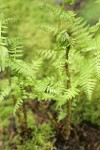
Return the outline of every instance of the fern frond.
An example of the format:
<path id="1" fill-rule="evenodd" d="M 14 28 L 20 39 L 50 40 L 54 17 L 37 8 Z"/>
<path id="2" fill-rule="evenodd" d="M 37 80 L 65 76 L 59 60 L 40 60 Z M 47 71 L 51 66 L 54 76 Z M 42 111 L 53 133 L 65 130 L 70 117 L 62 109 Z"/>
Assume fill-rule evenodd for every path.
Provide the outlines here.
<path id="1" fill-rule="evenodd" d="M 88 26 L 86 21 L 85 23 L 83 19 L 79 17 L 80 18 L 74 18 L 74 22 L 71 24 L 72 36 L 75 40 L 75 42 L 78 46 L 78 47 L 80 50 L 85 52 L 95 49 L 95 43 L 92 37 L 94 35 L 90 34 L 89 29 L 89 24 Z"/>
<path id="2" fill-rule="evenodd" d="M 43 63 L 43 60 L 41 59 L 37 59 L 39 60 L 34 60 L 32 61 L 32 65 L 31 65 L 33 70 L 34 70 L 35 73 L 37 73 L 37 70 L 38 72 Z"/>
<path id="3" fill-rule="evenodd" d="M 15 116 L 17 111 L 23 103 L 23 101 L 20 97 L 19 100 L 18 98 L 14 108 L 14 114 Z"/>
<path id="4" fill-rule="evenodd" d="M 13 45 L 12 43 L 10 50 L 9 48 L 9 53 L 10 57 L 14 59 L 14 60 L 18 59 L 23 56 L 22 49 L 23 48 L 22 45 L 21 45 L 14 43 Z"/>
<path id="5" fill-rule="evenodd" d="M 45 92 L 50 94 L 50 95 L 54 96 L 54 99 L 56 99 L 56 96 L 59 95 L 64 92 L 65 88 L 65 87 L 62 81 L 53 81 L 49 82 L 49 83 L 46 88 Z"/>
<path id="6" fill-rule="evenodd" d="M 5 18 L 3 21 L 4 25 L 5 24 L 16 22 L 18 21 L 18 18 L 16 17 L 12 17 L 10 18 Z"/>
<path id="7" fill-rule="evenodd" d="M 38 80 L 35 87 L 35 90 L 39 92 L 45 92 L 48 85 L 50 85 L 54 83 L 55 79 L 53 76 L 49 77 L 48 75 L 48 77 L 41 79 L 43 80 Z"/>
<path id="8" fill-rule="evenodd" d="M 52 5 L 48 4 L 47 6 L 48 10 L 49 10 L 54 13 L 54 15 L 60 19 L 61 20 L 72 22 L 73 22 L 73 18 L 76 14 L 72 11 L 65 11 L 63 10 L 62 12 L 61 8 L 56 6 L 56 7 Z"/>
<path id="9" fill-rule="evenodd" d="M 52 50 L 44 50 L 38 49 L 40 50 L 37 50 L 38 55 L 39 55 L 44 58 L 47 59 L 53 59 L 53 60 L 57 57 L 57 53 L 56 49 Z"/>
<path id="10" fill-rule="evenodd" d="M 65 95 L 66 93 L 66 99 L 69 100 L 75 98 L 75 95 L 76 97 L 79 93 L 79 90 L 78 89 L 73 87 L 73 88 L 66 90 Z"/>
<path id="11" fill-rule="evenodd" d="M 3 21 L 0 21 L 0 45 L 2 46 L 6 46 L 6 42 L 7 36 L 6 38 L 7 30 L 6 32 L 7 26 L 6 25 L 1 22 Z"/>
<path id="12" fill-rule="evenodd" d="M 41 28 L 42 29 L 46 32 L 51 33 L 55 35 L 56 35 L 58 31 L 57 27 L 52 26 L 47 24 L 48 25 L 42 25 Z"/>
<path id="13" fill-rule="evenodd" d="M 96 46 L 94 53 L 94 61 L 93 59 L 94 63 L 95 71 L 98 78 L 100 78 L 100 36 L 98 35 L 95 40 Z"/>
<path id="14" fill-rule="evenodd" d="M 21 75 L 26 78 L 28 79 L 29 78 L 33 79 L 34 81 L 35 77 L 34 70 L 32 70 L 31 66 L 27 63 L 23 62 L 25 61 L 18 60 L 16 61 L 11 62 L 11 69 L 13 74 L 16 74 L 16 76 Z"/>
<path id="15" fill-rule="evenodd" d="M 97 51 L 95 54 L 95 68 L 97 76 L 98 77 L 100 78 L 100 51 Z"/>
<path id="16" fill-rule="evenodd" d="M 7 65 L 8 59 L 8 49 L 5 47 L 1 46 L 0 51 L 0 70 L 3 71 L 4 71 Z"/>
<path id="17" fill-rule="evenodd" d="M 19 37 L 8 37 L 6 41 L 8 46 L 9 45 L 10 45 L 14 43 L 21 44 L 23 44 L 23 38 Z"/>
<path id="18" fill-rule="evenodd" d="M 21 38 L 8 38 L 7 41 L 6 41 L 9 46 L 9 54 L 11 58 L 15 60 L 18 59 L 23 56 L 23 49 L 22 51 L 23 47 L 23 43 Z"/>
<path id="19" fill-rule="evenodd" d="M 0 104 L 8 95 L 9 97 L 9 95 L 11 91 L 11 87 L 8 87 L 1 92 L 0 93 Z"/>
<path id="20" fill-rule="evenodd" d="M 49 67 L 52 67 L 57 71 L 59 75 L 62 75 L 65 71 L 65 65 L 66 61 L 61 58 L 59 58 Z"/>
<path id="21" fill-rule="evenodd" d="M 84 80 L 81 85 L 87 96 L 90 101 L 91 99 L 91 97 L 96 83 L 96 80 L 94 79 L 88 79 L 87 77 L 87 81 L 85 78 L 85 82 Z"/>
<path id="22" fill-rule="evenodd" d="M 67 89 L 66 90 L 63 95 L 58 95 L 58 96 L 57 100 L 58 98 L 57 103 L 57 107 L 62 107 L 66 102 L 67 101 L 71 99 L 71 100 L 76 97 L 79 93 L 80 92 L 77 88 L 71 87 L 73 88 Z"/>

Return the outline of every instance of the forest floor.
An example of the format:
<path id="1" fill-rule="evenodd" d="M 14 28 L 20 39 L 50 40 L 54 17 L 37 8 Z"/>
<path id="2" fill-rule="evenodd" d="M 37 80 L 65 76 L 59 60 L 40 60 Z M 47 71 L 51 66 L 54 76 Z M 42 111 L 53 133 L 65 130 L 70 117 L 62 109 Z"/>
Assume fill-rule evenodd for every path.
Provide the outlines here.
<path id="1" fill-rule="evenodd" d="M 85 121 L 84 121 L 77 125 L 71 125 L 71 134 L 69 138 L 69 140 L 63 140 L 62 136 L 58 134 L 59 135 L 53 136 L 51 142 L 54 143 L 54 147 L 56 147 L 56 150 L 100 150 L 100 126 L 94 125 L 89 122 Z M 16 130 L 15 120 L 13 116 L 11 119 L 10 117 L 10 123 L 9 127 L 5 127 L 1 130 L 0 131 L 0 150 L 7 150 L 9 149 L 5 149 L 5 140 L 9 146 L 10 146 L 11 150 L 17 150 L 17 143 L 13 143 L 12 140 L 14 137 L 18 136 L 17 129 Z M 31 105 L 31 102 L 30 105 L 32 108 L 33 114 L 37 116 L 36 119 L 37 123 L 40 125 L 48 122 L 48 117 L 45 111 L 43 113 L 40 111 L 39 110 L 39 104 Z M 29 135 L 28 133 L 27 139 L 30 139 L 35 137 L 30 137 L 32 131 L 30 130 Z M 34 130 L 34 126 L 33 128 L 32 130 Z M 23 137 L 22 135 L 19 136 Z M 36 106 L 34 107 L 31 106 Z M 40 150 L 42 149 L 37 149 Z M 27 140 L 26 141 L 27 143 Z"/>
<path id="2" fill-rule="evenodd" d="M 72 127 L 72 128 L 70 137 L 68 141 L 64 141 L 62 137 L 60 136 L 62 135 L 58 135 L 56 138 L 56 140 L 55 144 L 56 150 L 100 150 L 100 127 L 89 124 L 89 123 L 84 122 L 79 125 L 75 126 Z M 10 146 L 12 150 L 15 150 L 16 149 L 16 145 L 14 144 L 9 143 Z M 0 142 L 0 146 L 1 144 L 1 141 L 2 143 L 3 145 L 3 140 L 2 142 L 1 140 Z M 6 148 L 1 149 L 3 150 Z M 3 134 L 2 132 L 1 134 Z M 5 132 L 4 134 L 6 134 Z"/>
<path id="3" fill-rule="evenodd" d="M 62 137 L 60 136 L 56 137 L 59 139 L 56 142 L 56 144 L 57 150 L 100 150 L 100 127 L 92 125 L 92 124 L 86 122 L 82 122 L 79 126 L 73 126 L 72 128 L 71 135 L 68 141 L 66 141 L 62 140 Z"/>

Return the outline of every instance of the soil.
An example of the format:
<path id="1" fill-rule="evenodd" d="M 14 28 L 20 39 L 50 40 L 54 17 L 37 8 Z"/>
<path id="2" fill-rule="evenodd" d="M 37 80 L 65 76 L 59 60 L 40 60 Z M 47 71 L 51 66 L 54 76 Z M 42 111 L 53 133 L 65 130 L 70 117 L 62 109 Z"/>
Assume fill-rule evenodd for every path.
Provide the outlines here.
<path id="1" fill-rule="evenodd" d="M 82 122 L 80 125 L 74 126 L 73 126 L 71 130 L 71 134 L 69 140 L 65 141 L 65 139 L 64 141 L 61 135 L 57 135 L 57 139 L 56 144 L 57 150 L 100 150 L 100 127 L 92 125 L 92 124 L 86 122 Z"/>

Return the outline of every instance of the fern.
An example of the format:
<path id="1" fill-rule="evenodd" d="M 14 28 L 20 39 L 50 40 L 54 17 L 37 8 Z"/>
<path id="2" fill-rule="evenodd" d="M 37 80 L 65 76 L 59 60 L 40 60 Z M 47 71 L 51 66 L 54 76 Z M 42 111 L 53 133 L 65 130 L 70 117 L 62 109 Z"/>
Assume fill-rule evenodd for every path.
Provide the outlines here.
<path id="1" fill-rule="evenodd" d="M 41 26 L 41 30 L 42 28 L 45 32 L 52 33 L 55 35 L 56 35 L 58 30 L 57 27 L 51 26 L 47 24 L 48 25 L 45 25 Z"/>
<path id="2" fill-rule="evenodd" d="M 26 79 L 30 78 L 34 80 L 35 77 L 34 72 L 34 71 L 31 67 L 31 65 L 29 68 L 29 65 L 23 61 L 19 60 L 15 61 L 12 61 L 10 65 L 11 65 L 12 73 L 19 76 L 19 75 L 23 75 L 21 76 L 28 78 Z"/>
<path id="3" fill-rule="evenodd" d="M 7 48 L 2 46 L 0 50 L 0 57 L 1 55 L 0 60 L 0 70 L 4 71 L 7 66 L 8 58 L 8 49 Z"/>
<path id="4" fill-rule="evenodd" d="M 6 30 L 4 29 L 8 28 L 3 24 L 2 18 L 0 21 L 0 62 L 1 70 L 4 71 L 7 64 L 8 54 L 8 49 L 6 47 L 6 36 L 3 35 L 6 34 Z"/>
<path id="5" fill-rule="evenodd" d="M 11 87 L 7 87 L 5 90 L 0 92 L 0 103 L 8 96 L 9 96 L 11 91 Z"/>
<path id="6" fill-rule="evenodd" d="M 9 49 L 8 46 L 9 48 L 9 42 L 6 42 L 11 40 L 8 40 L 7 34 L 8 22 L 11 22 L 15 19 L 11 18 L 7 18 L 5 13 L 6 11 L 6 7 L 8 11 L 8 7 L 9 5 L 5 2 L 7 1 L 1 1 L 1 2 L 2 6 L 1 4 L 0 19 L 0 60 L 1 70 L 4 71 L 7 66 L 8 68 L 9 57 L 9 53 L 12 57 L 12 54 L 14 58 L 17 57 L 21 56 L 20 55 L 19 52 L 19 48 L 21 48 L 20 45 L 21 44 L 16 41 L 15 43 L 14 41 L 11 47 L 13 48 Z M 12 51 L 14 52 L 11 52 Z"/>
<path id="7" fill-rule="evenodd" d="M 55 103 L 55 111 L 57 111 L 57 115 L 58 121 L 65 119 L 66 132 L 65 137 L 69 139 L 70 132 L 71 112 L 76 103 L 76 98 L 79 96 L 80 92 L 86 93 L 88 99 L 91 100 L 94 89 L 98 79 L 100 79 L 100 37 L 98 34 L 100 27 L 100 22 L 93 26 L 90 26 L 83 18 L 79 17 L 72 11 L 64 11 L 61 7 L 57 6 L 53 6 L 48 4 L 47 7 L 48 11 L 53 11 L 57 24 L 54 26 L 50 24 L 41 26 L 42 29 L 47 32 L 54 36 L 54 44 L 51 49 L 43 50 L 39 49 L 34 52 L 38 56 L 34 56 L 34 59 L 28 63 L 22 60 L 23 53 L 22 48 L 23 50 L 23 40 L 20 38 L 14 37 L 16 38 L 11 38 L 7 37 L 6 31 L 8 22 L 17 21 L 10 18 L 5 18 L 5 14 L 1 14 L 0 23 L 0 62 L 1 70 L 5 71 L 6 68 L 10 68 L 10 75 L 9 80 L 11 80 L 10 87 L 14 82 L 14 86 L 11 94 L 15 97 L 15 106 L 14 111 L 15 115 L 18 109 L 22 110 L 21 106 L 25 100 L 29 99 L 33 100 L 37 100 L 41 103 L 47 101 L 48 103 L 53 100 Z M 1 102 L 10 92 L 10 90 L 6 90 L 8 91 L 1 92 Z M 36 140 L 39 145 L 43 145 L 43 141 L 40 134 Z M 30 87 L 30 91 L 26 90 Z M 16 80 L 13 80 L 15 76 Z"/>
<path id="8" fill-rule="evenodd" d="M 50 67 L 48 67 L 48 71 L 52 70 L 52 74 L 54 77 L 54 79 L 51 78 L 52 84 L 49 82 L 48 77 L 46 82 L 42 81 L 41 81 L 42 88 L 39 84 L 41 91 L 42 95 L 42 99 L 45 98 L 45 94 L 47 94 L 48 101 L 51 98 L 56 101 L 57 110 L 59 107 L 62 111 L 65 105 L 69 106 L 68 107 L 67 114 L 68 116 L 71 112 L 71 106 L 75 103 L 74 99 L 78 96 L 81 91 L 84 91 L 86 94 L 88 99 L 90 100 L 96 84 L 98 79 L 95 77 L 97 76 L 99 77 L 100 66 L 99 61 L 99 52 L 100 54 L 99 45 L 99 39 L 100 39 L 98 34 L 100 27 L 99 23 L 93 26 L 90 26 L 84 19 L 80 17 L 76 17 L 76 14 L 72 11 L 65 11 L 61 8 L 57 6 L 55 6 L 47 5 L 48 10 L 52 11 L 55 15 L 55 19 L 58 20 L 58 27 L 54 27 L 50 26 L 44 27 L 44 30 L 51 32 L 55 31 L 56 39 L 56 48 L 54 48 L 56 53 L 53 54 L 53 51 L 51 51 L 51 56 L 46 49 L 46 51 L 43 51 L 46 58 L 46 54 L 48 59 L 52 60 Z M 58 91 L 57 90 L 61 85 L 64 88 Z M 58 82 L 61 81 L 61 84 L 57 85 Z M 69 132 L 69 130 L 66 126 L 66 130 Z M 54 88 L 55 86 L 56 85 L 59 87 Z M 42 58 L 42 53 L 40 53 L 40 54 Z M 62 118 L 64 117 L 60 117 L 60 119 Z M 54 75 L 53 73 L 54 70 Z"/>
<path id="9" fill-rule="evenodd" d="M 19 98 L 20 99 L 17 99 L 14 109 L 14 113 L 15 117 L 16 115 L 17 110 L 21 107 L 19 106 L 22 106 L 23 102 L 23 100 Z"/>
<path id="10" fill-rule="evenodd" d="M 9 54 L 11 58 L 15 60 L 18 59 L 23 56 L 22 49 L 23 47 L 21 41 L 16 40 L 15 42 L 12 42 L 12 38 L 11 40 L 9 40 L 10 45 L 8 46 L 10 46 L 9 50 Z M 13 41 L 14 41 L 14 40 L 13 39 Z"/>
<path id="11" fill-rule="evenodd" d="M 100 41 L 100 36 L 98 35 L 97 35 L 95 40 L 96 48 L 95 52 L 94 53 L 94 61 L 95 71 L 98 78 L 100 78 L 100 47 L 99 49 L 100 43 L 99 45 Z"/>

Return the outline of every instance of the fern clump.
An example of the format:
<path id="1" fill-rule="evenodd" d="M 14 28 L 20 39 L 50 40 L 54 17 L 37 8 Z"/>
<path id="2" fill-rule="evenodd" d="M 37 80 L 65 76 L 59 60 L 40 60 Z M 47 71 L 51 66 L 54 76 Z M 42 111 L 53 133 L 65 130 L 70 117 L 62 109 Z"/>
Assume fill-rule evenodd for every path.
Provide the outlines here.
<path id="1" fill-rule="evenodd" d="M 62 134 L 63 139 L 69 139 L 71 127 L 71 114 L 78 102 L 77 102 L 80 95 L 82 93 L 86 94 L 89 102 L 91 101 L 93 92 L 100 79 L 100 37 L 99 32 L 100 26 L 100 22 L 92 26 L 87 23 L 83 18 L 77 16 L 77 15 L 74 11 L 64 10 L 65 3 L 73 3 L 73 1 L 64 0 L 61 7 L 53 3 L 53 5 L 51 4 L 44 5 L 46 14 L 48 12 L 54 15 L 55 22 L 48 22 L 41 26 L 43 34 L 45 30 L 48 34 L 49 38 L 49 34 L 53 41 L 53 44 L 46 49 L 34 49 L 34 56 L 32 60 L 26 63 L 23 59 L 23 39 L 19 37 L 14 37 L 12 38 L 8 36 L 7 27 L 8 29 L 8 22 L 17 21 L 13 18 L 6 17 L 3 9 L 1 9 L 0 22 L 0 68 L 1 74 L 4 74 L 3 82 L 7 82 L 5 90 L 2 86 L 0 89 L 0 102 L 7 100 L 12 100 L 14 107 L 14 115 L 17 119 L 17 123 L 20 130 L 19 134 L 22 138 L 22 143 L 30 134 L 28 119 L 28 112 L 29 107 L 32 111 L 34 116 L 39 113 L 43 113 L 48 118 L 49 118 L 54 125 L 58 134 Z M 38 149 L 41 145 L 44 150 L 52 149 L 52 144 L 48 141 L 52 135 L 49 131 L 51 129 L 44 125 L 39 127 L 35 126 L 35 130 L 32 137 L 31 141 L 25 145 L 19 146 L 18 149 L 32 149 L 30 148 Z M 46 140 L 45 135 L 49 132 L 50 136 L 48 135 Z M 47 141 L 47 144 L 44 142 Z M 35 143 L 35 146 L 32 144 Z"/>
<path id="2" fill-rule="evenodd" d="M 99 55 L 99 51 L 100 53 L 99 46 L 99 40 L 100 40 L 98 32 L 99 32 L 99 22 L 95 25 L 91 26 L 85 21 L 80 17 L 76 17 L 76 16 L 75 12 L 71 11 L 65 11 L 61 8 L 57 6 L 47 5 L 48 10 L 52 11 L 55 15 L 55 19 L 59 20 L 58 22 L 58 26 L 53 27 L 49 25 L 49 29 L 45 24 L 45 26 L 44 30 L 54 33 L 54 37 L 56 38 L 56 46 L 47 57 L 51 62 L 47 69 L 47 72 L 49 72 L 44 79 L 40 82 L 39 87 L 41 87 L 41 89 L 42 97 L 38 99 L 50 100 L 53 99 L 56 103 L 56 109 L 61 111 L 60 114 L 65 114 L 66 111 L 66 115 L 64 115 L 66 122 L 64 127 L 66 131 L 64 131 L 65 137 L 69 138 L 70 131 L 71 111 L 72 107 L 76 101 L 77 96 L 83 91 L 87 96 L 89 101 L 90 99 L 91 101 L 92 94 L 97 83 L 100 77 L 100 73 L 99 66 L 100 68 Z M 47 53 L 48 55 L 49 50 L 46 50 L 40 53 L 41 57 L 44 52 L 45 57 Z M 65 3 L 63 2 L 62 8 L 63 7 Z M 60 118 L 64 118 L 62 117 L 60 116 Z"/>

